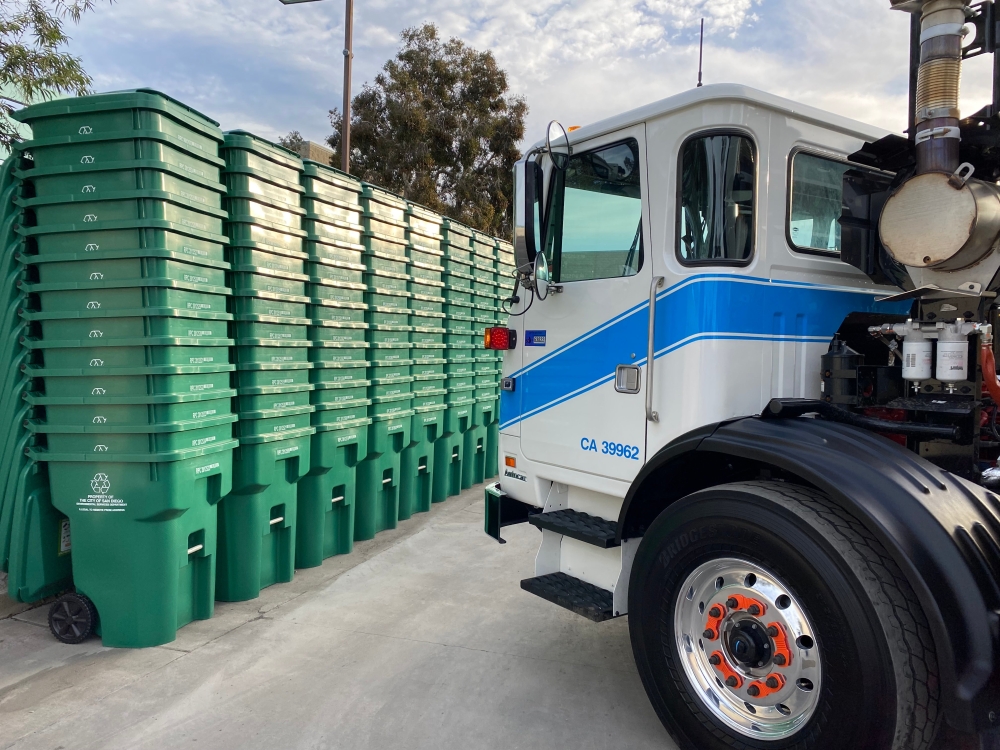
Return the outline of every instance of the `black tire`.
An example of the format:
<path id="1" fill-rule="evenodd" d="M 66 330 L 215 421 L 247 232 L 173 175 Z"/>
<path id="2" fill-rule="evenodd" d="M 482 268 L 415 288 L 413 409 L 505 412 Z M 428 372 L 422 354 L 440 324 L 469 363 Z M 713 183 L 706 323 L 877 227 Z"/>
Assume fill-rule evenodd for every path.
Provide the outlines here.
<path id="1" fill-rule="evenodd" d="M 639 545 L 631 572 L 629 594 L 629 625 L 634 657 L 647 693 L 661 721 L 682 748 L 698 750 L 786 750 L 927 750 L 933 741 L 939 724 L 937 661 L 926 620 L 903 574 L 876 539 L 857 521 L 816 490 L 782 482 L 762 481 L 723 485 L 695 493 L 670 506 L 653 523 Z M 784 582 L 815 628 L 817 649 L 824 665 L 822 685 L 815 712 L 794 734 L 777 741 L 759 741 L 730 728 L 714 717 L 694 690 L 680 662 L 674 634 L 674 611 L 681 585 L 700 564 L 723 557 L 738 557 L 767 569 Z"/>
<path id="2" fill-rule="evenodd" d="M 84 642 L 94 634 L 97 620 L 96 608 L 91 600 L 82 594 L 68 592 L 51 605 L 48 616 L 48 624 L 53 635 L 61 642 L 74 645 Z"/>

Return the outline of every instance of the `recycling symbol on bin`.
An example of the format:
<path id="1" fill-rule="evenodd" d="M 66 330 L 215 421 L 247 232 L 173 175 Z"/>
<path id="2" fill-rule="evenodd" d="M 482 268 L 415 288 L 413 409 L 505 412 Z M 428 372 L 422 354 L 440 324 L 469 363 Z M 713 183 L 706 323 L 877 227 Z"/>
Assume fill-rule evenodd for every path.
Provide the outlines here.
<path id="1" fill-rule="evenodd" d="M 107 391 L 103 388 L 98 387 L 93 389 L 92 390 L 92 395 L 105 395 Z"/>
<path id="2" fill-rule="evenodd" d="M 87 135 L 92 134 L 92 126 L 85 126 L 80 126 L 78 133 L 82 135 Z"/>
<path id="3" fill-rule="evenodd" d="M 101 359 L 95 358 L 90 361 L 90 366 L 95 367 L 100 367 L 104 366 L 104 361 Z"/>
<path id="4" fill-rule="evenodd" d="M 106 494 L 110 488 L 110 483 L 109 479 L 105 473 L 97 473 L 91 481 L 91 485 L 92 489 L 95 494 Z"/>
<path id="5" fill-rule="evenodd" d="M 107 446 L 102 444 L 99 444 L 94 446 L 94 452 L 105 452 L 109 451 Z"/>
<path id="6" fill-rule="evenodd" d="M 103 332 L 95 329 L 90 332 L 89 337 L 94 338 L 99 338 L 103 337 Z"/>
<path id="7" fill-rule="evenodd" d="M 85 252 L 93 252 L 99 250 L 99 245 L 95 243 L 90 243 L 85 246 Z"/>
<path id="8" fill-rule="evenodd" d="M 100 307 L 100 302 L 96 301 L 91 301 L 87 303 L 87 309 L 99 309 Z"/>
<path id="9" fill-rule="evenodd" d="M 81 157 L 81 163 L 86 164 L 90 164 L 94 163 L 94 156 L 90 155 L 86 155 Z"/>
<path id="10" fill-rule="evenodd" d="M 84 193 L 91 193 L 96 192 L 96 187 L 93 185 L 85 185 L 82 189 L 83 194 Z"/>
<path id="11" fill-rule="evenodd" d="M 95 222 L 99 219 L 98 218 L 95 214 L 88 214 L 84 216 L 83 221 L 86 222 Z"/>
<path id="12" fill-rule="evenodd" d="M 97 424 L 103 424 L 107 422 L 107 421 L 106 417 L 102 416 L 96 416 L 92 419 L 92 423 Z"/>
<path id="13" fill-rule="evenodd" d="M 93 272 L 90 276 L 90 280 L 101 280 L 105 277 L 103 277 L 103 273 L 97 272 Z"/>

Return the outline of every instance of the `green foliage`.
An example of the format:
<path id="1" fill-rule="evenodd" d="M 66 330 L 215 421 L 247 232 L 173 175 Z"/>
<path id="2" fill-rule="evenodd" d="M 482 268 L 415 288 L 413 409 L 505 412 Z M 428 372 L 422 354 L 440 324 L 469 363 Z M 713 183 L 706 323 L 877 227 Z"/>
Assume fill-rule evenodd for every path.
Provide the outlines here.
<path id="1" fill-rule="evenodd" d="M 295 152 L 301 155 L 305 155 L 307 141 L 299 131 L 293 130 L 286 135 L 278 139 L 278 144 L 285 148 Z"/>
<path id="2" fill-rule="evenodd" d="M 490 52 L 477 51 L 455 37 L 444 43 L 433 23 L 401 32 L 402 47 L 395 57 L 387 62 L 372 84 L 366 84 L 352 102 L 351 135 L 351 171 L 359 177 L 483 231 L 498 235 L 510 234 L 513 166 L 519 157 L 518 143 L 524 137 L 524 121 L 528 108 L 522 96 L 509 96 L 507 75 Z M 334 109 L 329 113 L 335 133 L 326 140 L 336 153 L 333 163 L 340 162 L 342 114 Z"/>
<path id="3" fill-rule="evenodd" d="M 67 18 L 76 24 L 84 13 L 93 9 L 95 0 L 0 0 L 0 147 L 9 149 L 20 137 L 10 116 L 15 104 L 28 103 L 51 98 L 57 93 L 81 95 L 88 92 L 91 80 L 83 69 L 80 59 L 60 50 L 69 40 L 62 25 Z"/>

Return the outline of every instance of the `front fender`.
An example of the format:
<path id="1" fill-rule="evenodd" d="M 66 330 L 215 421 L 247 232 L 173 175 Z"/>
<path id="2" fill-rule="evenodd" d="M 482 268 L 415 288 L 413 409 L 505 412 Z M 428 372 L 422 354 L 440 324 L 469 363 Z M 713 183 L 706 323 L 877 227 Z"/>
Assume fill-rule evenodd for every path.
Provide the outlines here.
<path id="1" fill-rule="evenodd" d="M 877 537 L 905 574 L 927 617 L 937 651 L 944 704 L 950 724 L 965 731 L 980 731 L 991 726 L 989 714 L 999 708 L 995 689 L 984 690 L 993 673 L 997 609 L 1000 603 L 1000 498 L 985 489 L 957 477 L 891 441 L 864 430 L 817 419 L 802 418 L 766 420 L 747 418 L 704 427 L 666 446 L 644 466 L 625 499 L 619 521 L 619 536 L 640 533 L 650 516 L 691 491 L 747 477 L 747 472 L 776 471 L 778 476 L 799 480 L 820 489 L 854 515 Z"/>

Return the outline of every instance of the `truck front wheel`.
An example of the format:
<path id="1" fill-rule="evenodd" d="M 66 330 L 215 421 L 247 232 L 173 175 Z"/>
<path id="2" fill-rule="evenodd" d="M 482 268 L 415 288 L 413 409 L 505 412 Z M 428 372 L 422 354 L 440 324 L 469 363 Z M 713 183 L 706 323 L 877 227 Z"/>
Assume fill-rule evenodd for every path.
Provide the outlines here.
<path id="1" fill-rule="evenodd" d="M 629 625 L 633 651 L 643 684 L 659 717 L 681 747 L 702 750 L 794 749 L 799 750 L 926 750 L 934 739 L 939 719 L 936 656 L 925 619 L 906 580 L 879 542 L 857 521 L 816 490 L 782 482 L 759 481 L 719 486 L 690 495 L 666 509 L 653 523 L 638 547 L 629 582 Z"/>

